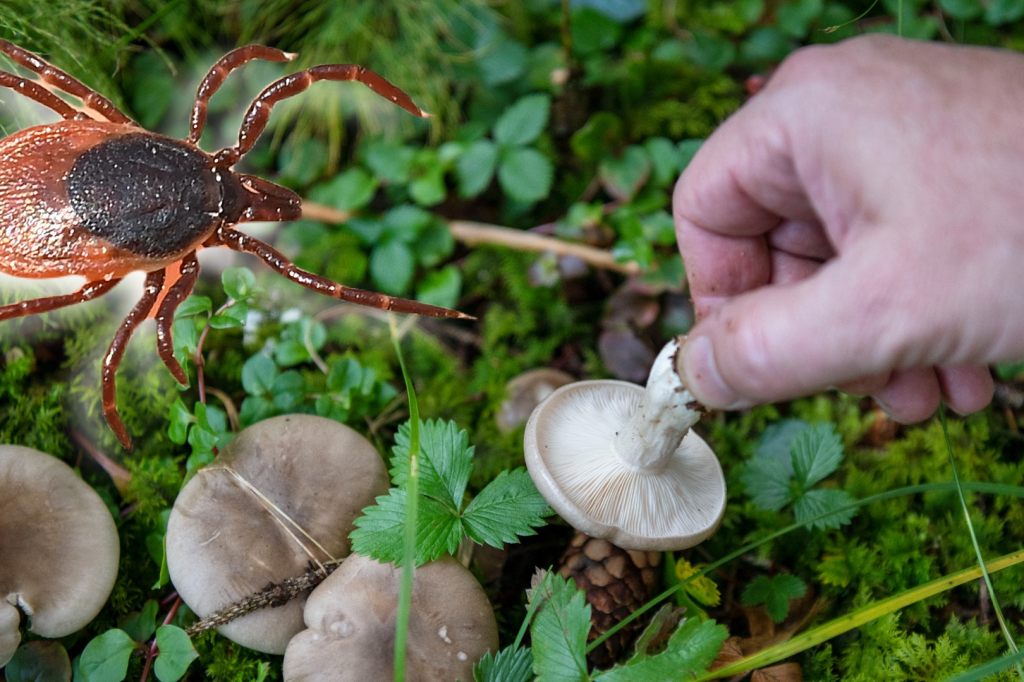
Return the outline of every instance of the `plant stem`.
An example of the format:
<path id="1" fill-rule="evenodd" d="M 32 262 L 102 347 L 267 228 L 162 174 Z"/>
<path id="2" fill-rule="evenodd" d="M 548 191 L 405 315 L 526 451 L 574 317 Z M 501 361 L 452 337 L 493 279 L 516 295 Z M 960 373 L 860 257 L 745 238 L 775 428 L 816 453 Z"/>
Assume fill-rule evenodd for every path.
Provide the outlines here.
<path id="1" fill-rule="evenodd" d="M 615 271 L 627 275 L 638 275 L 643 271 L 637 262 L 618 262 L 609 251 L 583 244 L 575 243 L 518 229 L 473 221 L 455 220 L 447 224 L 453 238 L 469 246 L 484 245 L 504 246 L 515 250 L 533 252 L 551 252 L 558 256 L 570 256 L 578 258 L 596 268 Z M 344 223 L 352 217 L 351 213 L 303 200 L 303 217 L 329 223 Z"/>
<path id="2" fill-rule="evenodd" d="M 664 346 L 652 365 L 643 398 L 628 422 L 615 436 L 615 450 L 622 460 L 641 470 L 655 472 L 660 471 L 678 449 L 689 430 L 700 418 L 700 412 L 694 409 L 695 399 L 683 384 L 680 376 L 676 370 L 676 357 L 680 348 L 680 338 L 674 338 Z"/>

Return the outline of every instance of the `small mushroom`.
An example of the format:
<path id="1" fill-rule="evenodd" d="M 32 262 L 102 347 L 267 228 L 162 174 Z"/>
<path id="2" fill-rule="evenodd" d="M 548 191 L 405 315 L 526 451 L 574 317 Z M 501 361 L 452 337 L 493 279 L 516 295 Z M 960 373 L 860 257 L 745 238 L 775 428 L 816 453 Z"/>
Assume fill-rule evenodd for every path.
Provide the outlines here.
<path id="1" fill-rule="evenodd" d="M 559 388 L 533 412 L 526 428 L 524 442 L 526 463 L 536 486 L 552 507 L 575 528 L 630 550 L 674 550 L 694 546 L 711 535 L 718 526 L 725 508 L 725 480 L 719 463 L 708 444 L 690 430 L 700 417 L 694 397 L 686 388 L 674 365 L 680 342 L 675 338 L 660 351 L 652 366 L 646 388 L 616 380 L 582 381 Z"/>
<path id="2" fill-rule="evenodd" d="M 23 446 L 3 445 L 0 449 L 0 645 L 0 668 L 14 655 L 20 640 L 19 623 L 23 614 L 29 618 L 29 631 L 48 638 L 63 637 L 79 630 L 95 618 L 107 600 L 116 578 L 119 558 L 119 537 L 111 514 L 97 493 L 56 457 Z"/>
<path id="3" fill-rule="evenodd" d="M 558 388 L 573 381 L 572 376 L 560 370 L 549 368 L 539 368 L 522 373 L 508 382 L 505 388 L 505 397 L 495 417 L 499 430 L 504 433 L 512 431 L 527 421 L 534 408 Z"/>
<path id="4" fill-rule="evenodd" d="M 308 629 L 295 636 L 288 645 L 284 660 L 284 679 L 288 682 L 357 682 L 392 679 L 394 639 L 401 569 L 354 553 L 330 576 L 313 591 L 306 604 L 305 619 Z M 498 635 L 495 617 L 485 594 L 473 575 L 450 556 L 427 564 L 415 570 L 407 643 L 407 676 L 409 680 L 447 682 L 451 680 L 473 680 L 473 665 L 489 650 L 497 651 Z"/>
<path id="5" fill-rule="evenodd" d="M 344 557 L 350 551 L 348 536 L 359 513 L 389 487 L 384 463 L 373 445 L 355 431 L 335 421 L 310 415 L 288 415 L 265 420 L 241 431 L 210 465 L 200 470 L 179 494 L 170 517 L 166 538 L 169 577 L 184 601 L 201 618 L 270 586 L 303 574 L 311 564 L 324 563 Z M 301 630 L 304 596 L 279 606 L 250 613 L 217 628 L 220 633 L 239 644 L 265 653 L 282 654 L 292 636 Z"/>

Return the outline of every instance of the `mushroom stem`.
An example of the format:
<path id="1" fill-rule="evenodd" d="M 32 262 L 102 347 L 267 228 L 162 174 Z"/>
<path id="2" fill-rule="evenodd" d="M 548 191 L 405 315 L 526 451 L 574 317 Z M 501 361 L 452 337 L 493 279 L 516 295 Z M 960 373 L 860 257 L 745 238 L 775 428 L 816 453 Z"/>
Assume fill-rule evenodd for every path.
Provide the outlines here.
<path id="1" fill-rule="evenodd" d="M 683 383 L 682 378 L 676 370 L 676 357 L 680 349 L 680 342 L 683 337 L 676 337 L 666 344 L 654 361 L 641 402 L 627 423 L 616 435 L 614 444 L 617 453 L 623 461 L 638 469 L 655 473 L 661 470 L 670 460 L 679 447 L 690 428 L 700 419 L 700 412 L 692 408 L 696 400 Z"/>

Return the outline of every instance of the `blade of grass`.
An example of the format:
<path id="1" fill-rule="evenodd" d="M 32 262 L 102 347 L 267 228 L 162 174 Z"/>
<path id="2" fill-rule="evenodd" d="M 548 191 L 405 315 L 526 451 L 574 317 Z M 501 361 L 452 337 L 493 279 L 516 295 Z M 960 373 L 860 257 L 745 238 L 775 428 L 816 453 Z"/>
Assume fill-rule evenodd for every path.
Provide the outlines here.
<path id="1" fill-rule="evenodd" d="M 983 572 L 982 568 L 973 566 L 912 588 L 894 596 L 868 605 L 835 619 L 784 642 L 738 660 L 728 665 L 697 677 L 697 681 L 727 677 L 776 663 L 895 611 L 978 578 Z M 1024 562 L 1024 549 L 992 560 L 987 567 L 988 572 L 996 572 Z"/>
<path id="2" fill-rule="evenodd" d="M 960 480 L 947 423 L 944 406 L 940 405 L 939 417 L 952 474 L 953 482 L 960 504 L 981 575 L 988 592 L 991 603 L 1002 633 L 1011 652 L 1017 654 L 1019 650 L 1005 619 L 985 564 L 981 550 L 971 518 L 964 491 Z M 1018 662 L 1015 666 L 1019 678 L 1024 680 L 1024 669 Z"/>
<path id="3" fill-rule="evenodd" d="M 397 612 L 394 654 L 394 680 L 401 681 L 405 679 L 406 651 L 416 555 L 416 536 L 418 509 L 419 455 L 419 416 L 418 403 L 412 381 L 405 364 L 394 314 L 389 316 L 389 326 L 393 344 L 405 384 L 409 408 L 410 431 L 409 444 L 409 468 L 406 483 L 406 506 L 401 580 Z"/>
<path id="4" fill-rule="evenodd" d="M 707 565 L 697 572 L 653 598 L 588 645 L 587 653 L 589 653 L 618 631 L 681 590 L 690 582 L 710 573 L 730 562 L 778 538 L 800 529 L 809 527 L 820 519 L 839 513 L 859 508 L 880 501 L 929 492 L 950 492 L 954 490 L 954 485 L 951 481 L 942 483 L 928 483 L 902 487 L 863 498 L 845 506 L 790 525 L 769 534 L 730 553 Z M 1024 487 L 986 482 L 967 481 L 962 484 L 964 489 L 980 493 L 1024 498 Z"/>

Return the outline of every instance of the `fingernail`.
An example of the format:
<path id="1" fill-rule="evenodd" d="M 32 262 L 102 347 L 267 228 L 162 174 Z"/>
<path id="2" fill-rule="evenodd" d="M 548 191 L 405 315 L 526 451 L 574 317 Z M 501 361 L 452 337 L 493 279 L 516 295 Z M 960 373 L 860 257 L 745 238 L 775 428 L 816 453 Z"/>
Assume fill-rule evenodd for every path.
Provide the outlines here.
<path id="1" fill-rule="evenodd" d="M 682 364 L 686 383 L 698 401 L 707 406 L 718 409 L 740 409 L 753 405 L 750 401 L 740 399 L 736 392 L 725 383 L 719 371 L 710 339 L 705 336 L 687 339 L 683 349 Z"/>

